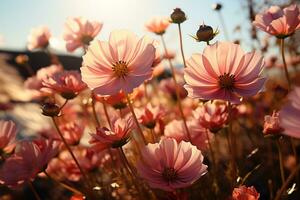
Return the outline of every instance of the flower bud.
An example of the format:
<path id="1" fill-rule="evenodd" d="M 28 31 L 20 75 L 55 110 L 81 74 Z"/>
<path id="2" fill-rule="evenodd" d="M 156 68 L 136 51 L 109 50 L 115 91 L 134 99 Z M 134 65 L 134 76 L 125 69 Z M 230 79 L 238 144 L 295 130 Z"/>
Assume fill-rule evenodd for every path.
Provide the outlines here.
<path id="1" fill-rule="evenodd" d="M 203 41 L 208 43 L 211 39 L 212 40 L 218 33 L 217 29 L 215 32 L 211 26 L 208 26 L 204 24 L 202 25 L 200 25 L 200 26 L 196 34 L 196 35 L 195 39 L 199 42 Z"/>
<path id="2" fill-rule="evenodd" d="M 58 116 L 58 115 L 60 111 L 60 109 L 58 105 L 54 103 L 45 103 L 42 107 L 42 114 L 46 116 L 55 117 L 53 116 Z"/>
<path id="3" fill-rule="evenodd" d="M 76 93 L 72 92 L 62 92 L 61 95 L 62 97 L 68 100 L 75 98 L 77 95 Z"/>
<path id="4" fill-rule="evenodd" d="M 186 16 L 184 12 L 179 8 L 175 8 L 173 12 L 170 17 L 171 17 L 172 24 L 173 23 L 175 23 L 179 24 L 184 22 L 185 20 L 186 22 Z"/>
<path id="5" fill-rule="evenodd" d="M 223 4 L 218 3 L 216 3 L 212 5 L 213 10 L 219 11 L 220 9 L 221 11 L 222 5 Z"/>

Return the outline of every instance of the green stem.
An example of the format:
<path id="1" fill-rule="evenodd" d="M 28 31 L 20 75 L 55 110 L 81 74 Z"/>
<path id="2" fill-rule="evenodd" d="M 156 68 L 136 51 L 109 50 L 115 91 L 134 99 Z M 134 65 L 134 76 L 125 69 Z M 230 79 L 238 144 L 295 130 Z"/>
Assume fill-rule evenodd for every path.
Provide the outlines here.
<path id="1" fill-rule="evenodd" d="M 189 141 L 193 141 L 191 139 L 191 136 L 187 125 L 185 116 L 183 110 L 180 96 L 179 91 L 178 83 L 177 83 L 175 71 L 174 67 L 171 61 L 171 59 L 168 59 L 169 65 L 172 73 L 172 77 L 175 84 L 175 86 L 177 101 L 178 105 L 182 120 L 183 120 L 184 125 Z M 164 49 L 166 55 L 168 55 L 168 51 L 164 39 L 163 35 L 161 35 L 161 38 Z"/>
<path id="2" fill-rule="evenodd" d="M 280 39 L 281 53 L 283 62 L 285 75 L 288 83 L 288 88 L 289 92 L 291 88 L 291 83 L 288 71 L 285 57 L 284 48 L 285 48 L 284 45 L 284 39 Z"/>
<path id="3" fill-rule="evenodd" d="M 40 196 L 39 195 L 35 189 L 32 183 L 30 182 L 28 182 L 29 187 L 31 191 L 32 191 L 34 195 L 37 200 L 41 200 Z"/>
<path id="4" fill-rule="evenodd" d="M 281 148 L 279 139 L 275 141 L 277 142 L 276 143 L 278 151 L 278 155 L 280 167 L 280 171 L 282 183 L 283 185 L 285 181 L 285 176 L 284 172 L 283 161 Z"/>
<path id="5" fill-rule="evenodd" d="M 62 132 L 60 130 L 54 117 L 52 117 L 52 120 L 60 137 L 63 142 L 65 146 L 69 152 L 74 161 L 81 173 L 86 183 L 90 183 L 88 181 L 88 179 L 82 168 L 79 163 L 75 156 L 70 147 L 63 136 Z"/>
<path id="6" fill-rule="evenodd" d="M 107 121 L 108 124 L 111 130 L 112 130 L 112 126 L 109 114 L 108 113 L 107 107 L 105 101 L 103 101 L 102 105 L 103 103 L 103 108 Z"/>
<path id="7" fill-rule="evenodd" d="M 300 169 L 300 164 L 297 165 L 297 166 L 289 176 L 287 179 L 282 185 L 280 189 L 277 193 L 276 198 L 275 196 L 275 200 L 279 200 L 281 198 L 282 192 L 283 194 L 285 189 L 293 179 Z"/>
<path id="8" fill-rule="evenodd" d="M 180 23 L 178 23 L 178 27 L 180 42 L 180 48 L 183 62 L 184 66 L 184 68 L 186 68 L 186 64 L 185 57 L 184 53 L 183 46 L 182 34 L 181 27 Z"/>
<path id="9" fill-rule="evenodd" d="M 146 145 L 147 143 L 145 138 L 143 134 L 143 132 L 141 128 L 135 113 L 134 110 L 133 106 L 132 105 L 131 100 L 128 94 L 126 94 L 127 101 L 131 112 L 135 123 L 137 127 L 137 129 L 142 139 L 144 144 Z"/>
<path id="10" fill-rule="evenodd" d="M 92 108 L 94 117 L 96 124 L 97 127 L 101 127 L 100 121 L 96 111 L 96 100 L 95 102 L 94 98 L 92 98 Z"/>
<path id="11" fill-rule="evenodd" d="M 76 189 L 71 186 L 61 182 L 55 178 L 51 176 L 45 171 L 44 172 L 48 178 L 52 180 L 56 183 L 60 185 L 64 188 L 76 194 L 78 194 L 82 195 L 82 191 L 81 193 L 80 191 Z"/>

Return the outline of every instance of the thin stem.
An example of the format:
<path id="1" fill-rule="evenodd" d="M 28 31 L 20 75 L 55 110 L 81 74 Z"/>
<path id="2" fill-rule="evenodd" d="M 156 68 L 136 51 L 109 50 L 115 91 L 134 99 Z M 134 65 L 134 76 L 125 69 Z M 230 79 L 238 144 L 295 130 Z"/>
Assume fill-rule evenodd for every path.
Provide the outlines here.
<path id="1" fill-rule="evenodd" d="M 211 155 L 212 163 L 212 169 L 213 183 L 213 187 L 215 190 L 215 195 L 217 195 L 219 191 L 219 188 L 218 183 L 216 178 L 217 174 L 217 168 L 216 168 L 217 166 L 215 157 L 212 146 L 211 141 L 209 137 L 208 131 L 206 128 L 206 137 L 208 142 L 210 155 Z"/>
<path id="2" fill-rule="evenodd" d="M 245 182 L 253 173 L 255 171 L 262 165 L 260 164 L 259 163 L 256 167 L 246 174 L 242 180 L 240 185 L 244 185 Z"/>
<path id="3" fill-rule="evenodd" d="M 103 107 L 107 121 L 108 124 L 111 130 L 112 130 L 112 126 L 109 114 L 108 115 L 107 107 L 105 101 L 102 102 L 103 106 Z"/>
<path id="4" fill-rule="evenodd" d="M 131 112 L 133 116 L 135 122 L 139 133 L 142 138 L 143 141 L 145 145 L 147 144 L 146 140 L 143 134 L 143 132 L 140 126 L 137 118 L 132 105 L 130 98 L 128 94 L 126 94 L 127 101 Z"/>
<path id="5" fill-rule="evenodd" d="M 282 183 L 283 185 L 285 181 L 285 176 L 284 172 L 283 161 L 281 148 L 279 140 L 279 138 L 276 142 L 277 147 L 278 151 L 278 155 L 280 167 L 280 171 Z"/>
<path id="6" fill-rule="evenodd" d="M 285 75 L 288 83 L 288 90 L 292 89 L 291 88 L 291 83 L 288 71 L 286 62 L 285 58 L 284 47 L 284 39 L 280 39 L 281 53 L 283 62 Z"/>
<path id="7" fill-rule="evenodd" d="M 100 121 L 96 111 L 96 102 L 92 97 L 92 107 L 93 113 L 96 123 L 97 127 L 101 127 Z"/>
<path id="8" fill-rule="evenodd" d="M 45 171 L 44 170 L 45 175 L 50 179 L 54 181 L 56 183 L 60 185 L 64 188 L 76 194 L 78 194 L 83 195 L 81 194 L 83 193 L 78 190 L 69 185 L 65 184 L 66 183 L 61 182 L 55 178 L 51 176 Z"/>
<path id="9" fill-rule="evenodd" d="M 79 163 L 75 156 L 70 147 L 63 136 L 63 135 L 60 130 L 54 117 L 52 117 L 53 122 L 56 128 L 59 135 L 65 146 L 69 152 L 75 163 L 79 169 L 82 175 L 86 182 L 86 183 L 90 183 L 88 181 L 88 179 L 82 168 Z"/>
<path id="10" fill-rule="evenodd" d="M 276 198 L 275 196 L 275 200 L 279 200 L 281 196 L 285 189 L 288 185 L 293 179 L 300 169 L 300 164 L 297 165 L 297 166 L 292 172 L 287 179 L 282 185 L 280 189 L 277 193 Z"/>
<path id="11" fill-rule="evenodd" d="M 59 109 L 62 110 L 67 103 L 68 103 L 68 99 L 65 100 L 65 101 Z"/>
<path id="12" fill-rule="evenodd" d="M 35 189 L 32 183 L 30 182 L 28 182 L 29 187 L 31 191 L 32 191 L 34 195 L 37 200 L 41 200 L 40 196 L 39 195 Z"/>
<path id="13" fill-rule="evenodd" d="M 130 176 L 131 176 L 132 182 L 140 195 L 141 194 L 143 193 L 140 188 L 136 181 L 137 179 L 138 181 L 138 178 L 136 174 L 132 168 L 126 157 L 126 156 L 121 146 L 119 149 L 118 147 L 118 149 L 120 156 L 121 159 Z"/>
<path id="14" fill-rule="evenodd" d="M 236 146 L 235 137 L 233 134 L 232 127 L 232 105 L 230 101 L 228 101 L 228 116 L 229 122 L 227 130 L 228 130 L 227 138 L 230 146 L 231 156 L 232 165 L 233 169 L 233 177 L 234 181 L 236 180 L 237 176 L 237 170 L 238 172 L 237 164 L 235 160 L 236 159 L 235 146 Z"/>
<path id="15" fill-rule="evenodd" d="M 185 115 L 184 115 L 182 106 L 180 97 L 178 84 L 176 78 L 175 70 L 173 65 L 170 58 L 169 60 L 168 58 L 169 65 L 172 73 L 172 77 L 175 84 L 175 88 L 176 92 L 177 101 L 179 109 L 184 125 L 189 141 L 191 141 L 191 137 L 186 121 Z M 161 38 L 164 49 L 166 55 L 168 55 L 168 51 L 164 39 L 163 35 L 161 35 Z"/>
<path id="16" fill-rule="evenodd" d="M 130 163 L 129 163 L 123 150 L 121 146 L 119 149 L 118 147 L 118 149 L 120 156 L 121 159 L 124 164 L 125 167 L 131 175 L 135 175 L 135 174 L 131 167 Z"/>
<path id="17" fill-rule="evenodd" d="M 184 53 L 183 46 L 182 34 L 181 27 L 180 23 L 178 23 L 178 27 L 180 42 L 180 48 L 183 62 L 184 66 L 184 68 L 186 68 L 186 64 L 185 57 Z"/>

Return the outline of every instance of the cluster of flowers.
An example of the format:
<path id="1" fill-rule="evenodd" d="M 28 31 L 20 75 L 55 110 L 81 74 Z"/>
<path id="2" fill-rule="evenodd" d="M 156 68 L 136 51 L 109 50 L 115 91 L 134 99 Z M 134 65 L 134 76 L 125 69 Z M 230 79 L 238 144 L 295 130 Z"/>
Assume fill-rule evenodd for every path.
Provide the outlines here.
<path id="1" fill-rule="evenodd" d="M 161 37 L 164 50 L 163 56 L 159 51 L 159 42 L 148 37 L 139 38 L 132 32 L 125 30 L 116 30 L 111 32 L 107 42 L 94 39 L 102 29 L 102 23 L 90 21 L 80 17 L 68 19 L 65 26 L 64 39 L 66 43 L 66 48 L 70 53 L 81 47 L 84 52 L 82 66 L 79 71 L 69 71 L 64 69 L 56 57 L 53 64 L 39 70 L 25 81 L 25 87 L 32 93 L 32 99 L 42 104 L 42 114 L 52 119 L 54 127 L 39 131 L 37 140 L 16 140 L 17 126 L 11 121 L 0 121 L 0 141 L 1 155 L 0 178 L 1 183 L 14 189 L 33 182 L 37 176 L 51 178 L 73 193 L 72 199 L 120 198 L 125 195 L 130 199 L 189 199 L 203 191 L 189 192 L 189 189 L 202 183 L 211 184 L 216 200 L 222 197 L 237 200 L 252 200 L 259 199 L 260 195 L 253 186 L 244 186 L 247 175 L 241 182 L 237 162 L 236 144 L 243 142 L 236 139 L 237 130 L 232 129 L 243 116 L 248 116 L 247 103 L 259 98 L 257 94 L 264 88 L 266 77 L 262 75 L 265 64 L 263 56 L 257 52 L 245 53 L 239 45 L 231 42 L 218 41 L 210 44 L 218 33 L 209 26 L 202 24 L 195 37 L 196 41 L 208 43 L 202 53 L 195 53 L 188 60 L 183 59 L 184 70 L 174 68 L 173 63 L 174 56 L 167 48 L 163 37 L 170 23 L 181 25 L 186 19 L 185 13 L 177 7 L 169 18 L 161 17 L 154 18 L 146 24 L 147 29 Z M 286 69 L 285 73 L 291 91 L 288 96 L 288 101 L 279 111 L 265 117 L 263 133 L 279 141 L 283 134 L 295 138 L 300 138 L 300 87 L 294 86 Z M 292 5 L 283 9 L 273 6 L 262 14 L 257 15 L 253 24 L 264 31 L 279 38 L 282 42 L 300 28 L 300 20 L 299 7 Z M 41 27 L 32 31 L 29 38 L 28 49 L 47 49 L 51 34 L 47 28 Z M 221 191 L 223 179 L 218 181 L 218 176 L 226 174 L 218 171 L 223 155 L 228 163 L 229 177 L 226 181 L 231 195 Z M 171 76 L 159 82 L 157 78 L 163 73 L 163 60 L 170 64 Z M 217 150 L 222 146 L 218 140 L 223 140 L 223 133 L 227 136 L 229 148 L 225 156 Z M 286 185 L 286 179 L 282 177 L 282 186 Z M 280 165 L 281 175 L 284 176 L 282 165 Z M 68 183 L 79 182 L 76 186 Z M 88 128 L 89 135 L 84 134 Z M 84 138 L 89 144 L 83 143 Z"/>

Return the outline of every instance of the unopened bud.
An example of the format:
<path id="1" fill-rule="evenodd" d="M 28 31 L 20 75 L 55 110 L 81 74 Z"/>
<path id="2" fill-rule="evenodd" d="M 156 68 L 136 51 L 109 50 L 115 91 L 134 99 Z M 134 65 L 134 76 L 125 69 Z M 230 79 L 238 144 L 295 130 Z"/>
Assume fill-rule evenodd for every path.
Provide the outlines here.
<path id="1" fill-rule="evenodd" d="M 58 116 L 58 115 L 60 111 L 60 109 L 58 105 L 54 103 L 45 103 L 42 107 L 42 114 L 46 116 L 55 117 L 53 116 Z"/>
<path id="2" fill-rule="evenodd" d="M 184 22 L 185 20 L 186 22 L 186 16 L 184 12 L 179 8 L 175 8 L 173 12 L 170 17 L 171 17 L 172 24 L 173 23 L 175 23 L 179 24 Z"/>
<path id="3" fill-rule="evenodd" d="M 218 3 L 216 3 L 212 5 L 213 10 L 214 10 L 218 11 L 222 9 L 222 4 Z"/>
<path id="4" fill-rule="evenodd" d="M 218 31 L 214 31 L 212 27 L 211 26 L 203 25 L 205 24 L 201 25 L 200 26 L 196 34 L 196 35 L 195 39 L 199 42 L 203 41 L 208 43 L 210 41 L 218 34 Z"/>

